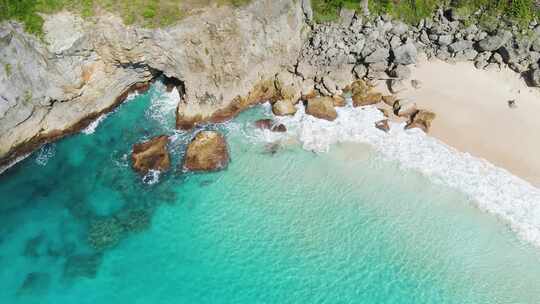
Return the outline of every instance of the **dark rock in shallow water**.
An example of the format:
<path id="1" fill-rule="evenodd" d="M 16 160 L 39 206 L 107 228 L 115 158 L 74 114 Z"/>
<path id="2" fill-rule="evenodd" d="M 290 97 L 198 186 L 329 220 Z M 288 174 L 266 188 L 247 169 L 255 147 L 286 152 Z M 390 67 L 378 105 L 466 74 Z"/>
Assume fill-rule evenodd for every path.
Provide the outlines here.
<path id="1" fill-rule="evenodd" d="M 198 133 L 188 146 L 184 160 L 184 169 L 191 171 L 213 171 L 223 169 L 228 165 L 229 159 L 229 154 L 227 144 L 223 135 L 214 131 L 203 131 Z"/>
<path id="2" fill-rule="evenodd" d="M 380 130 L 386 132 L 388 132 L 390 129 L 389 123 L 388 119 L 384 119 L 384 120 L 379 121 L 375 123 L 375 127 Z"/>
<path id="3" fill-rule="evenodd" d="M 23 254 L 24 256 L 31 257 L 39 257 L 40 255 L 40 249 L 45 240 L 45 235 L 42 233 L 37 236 L 30 239 L 26 242 L 25 247 Z"/>
<path id="4" fill-rule="evenodd" d="M 72 279 L 80 277 L 93 278 L 96 276 L 97 272 L 102 261 L 102 254 L 98 253 L 99 254 L 81 255 L 77 255 L 69 257 L 65 263 L 64 268 L 63 277 L 68 279 Z"/>
<path id="5" fill-rule="evenodd" d="M 51 276 L 47 273 L 36 272 L 32 272 L 27 274 L 26 278 L 17 292 L 17 295 L 34 294 L 43 292 L 47 290 L 51 280 Z"/>
<path id="6" fill-rule="evenodd" d="M 138 172 L 145 175 L 149 170 L 165 171 L 170 168 L 170 158 L 167 146 L 169 140 L 167 136 L 159 136 L 145 142 L 136 144 L 133 146 L 132 157 L 133 168 Z"/>
<path id="7" fill-rule="evenodd" d="M 145 230 L 149 228 L 151 224 L 151 220 L 152 214 L 149 210 L 130 210 L 129 211 L 119 215 L 117 217 L 120 224 L 124 229 L 125 231 L 130 232 L 140 232 Z"/>
<path id="8" fill-rule="evenodd" d="M 274 143 L 269 143 L 265 145 L 265 148 L 264 153 L 267 154 L 273 155 L 277 153 L 281 147 L 280 143 L 276 143 L 278 142 Z"/>
<path id="9" fill-rule="evenodd" d="M 287 130 L 286 126 L 280 123 L 276 123 L 274 120 L 270 119 L 260 119 L 255 122 L 256 127 L 260 129 L 265 129 L 270 130 L 274 132 L 286 132 Z"/>
<path id="10" fill-rule="evenodd" d="M 88 235 L 88 241 L 91 247 L 97 250 L 103 250 L 109 248 L 115 247 L 119 242 L 123 236 L 124 232 L 124 228 L 116 218 L 108 218 L 104 219 L 93 220 L 90 224 Z"/>

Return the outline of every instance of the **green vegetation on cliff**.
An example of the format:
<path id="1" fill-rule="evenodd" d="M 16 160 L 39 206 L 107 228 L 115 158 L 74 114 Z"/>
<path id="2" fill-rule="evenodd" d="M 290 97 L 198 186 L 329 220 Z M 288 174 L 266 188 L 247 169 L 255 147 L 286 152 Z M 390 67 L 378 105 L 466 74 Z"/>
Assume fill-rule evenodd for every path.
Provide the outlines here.
<path id="1" fill-rule="evenodd" d="M 419 22 L 423 18 L 430 16 L 437 8 L 442 6 L 455 8 L 457 13 L 465 16 L 469 16 L 480 10 L 483 12 L 478 17 L 483 22 L 488 22 L 494 20 L 499 17 L 503 16 L 523 26 L 539 16 L 539 5 L 540 1 L 536 0 L 370 0 L 369 5 L 370 11 L 374 14 L 388 14 L 412 24 Z M 315 20 L 318 22 L 333 21 L 338 19 L 340 9 L 343 7 L 358 10 L 360 7 L 361 0 L 311 0 L 313 5 Z"/>
<path id="2" fill-rule="evenodd" d="M 184 16 L 210 5 L 227 5 L 240 6 L 248 3 L 252 0 L 0 0 L 0 21 L 14 19 L 23 23 L 27 31 L 39 35 L 42 33 L 43 19 L 40 13 L 52 13 L 63 10 L 69 10 L 78 13 L 84 17 L 88 17 L 92 16 L 101 10 L 108 11 L 120 15 L 126 24 L 131 24 L 135 23 L 150 27 L 157 27 L 166 26 L 174 23 L 179 20 Z"/>

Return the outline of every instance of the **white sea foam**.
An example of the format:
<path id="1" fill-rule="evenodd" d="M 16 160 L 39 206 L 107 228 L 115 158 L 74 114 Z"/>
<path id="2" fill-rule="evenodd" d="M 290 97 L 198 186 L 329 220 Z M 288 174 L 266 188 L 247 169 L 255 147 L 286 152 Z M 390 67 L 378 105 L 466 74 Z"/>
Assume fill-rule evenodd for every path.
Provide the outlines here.
<path id="1" fill-rule="evenodd" d="M 357 142 L 370 144 L 386 159 L 399 161 L 401 168 L 418 170 L 437 183 L 458 189 L 468 195 L 480 209 L 495 214 L 506 223 L 522 238 L 540 247 L 540 189 L 502 169 L 495 166 L 484 160 L 459 151 L 416 129 L 404 130 L 404 123 L 391 123 L 390 133 L 385 133 L 374 127 L 374 123 L 385 118 L 376 107 L 355 108 L 350 106 L 338 109 L 338 118 L 332 122 L 321 120 L 305 114 L 303 106 L 298 106 L 298 112 L 292 117 L 281 117 L 277 119 L 286 125 L 290 132 L 296 135 L 305 149 L 318 152 L 327 152 L 332 144 L 339 142 Z"/>
<path id="2" fill-rule="evenodd" d="M 158 122 L 167 129 L 174 130 L 174 123 L 170 123 L 174 120 L 176 109 L 180 100 L 180 96 L 177 87 L 173 88 L 171 92 L 167 92 L 164 85 L 159 82 L 155 84 L 156 88 L 156 93 L 151 98 L 151 104 L 147 112 L 148 116 L 152 119 Z"/>
<path id="3" fill-rule="evenodd" d="M 50 158 L 54 157 L 54 156 L 56 152 L 55 145 L 53 144 L 46 144 L 41 147 L 38 151 L 35 160 L 38 165 L 45 166 Z"/>
<path id="4" fill-rule="evenodd" d="M 148 173 L 143 176 L 142 180 L 145 184 L 152 185 L 153 185 L 159 182 L 160 174 L 161 172 L 158 170 L 150 170 Z"/>
<path id="5" fill-rule="evenodd" d="M 99 125 L 108 115 L 109 114 L 103 114 L 89 124 L 86 128 L 81 131 L 83 134 L 90 135 L 94 133 Z"/>

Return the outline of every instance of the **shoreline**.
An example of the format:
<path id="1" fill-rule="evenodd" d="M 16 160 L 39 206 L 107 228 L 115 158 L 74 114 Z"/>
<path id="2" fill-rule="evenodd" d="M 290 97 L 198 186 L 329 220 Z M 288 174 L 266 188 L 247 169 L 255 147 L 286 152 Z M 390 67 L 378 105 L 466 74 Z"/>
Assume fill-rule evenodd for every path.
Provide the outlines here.
<path id="1" fill-rule="evenodd" d="M 496 166 L 503 168 L 540 189 L 540 160 L 537 156 L 540 151 L 540 144 L 537 133 L 540 128 L 540 120 L 536 117 L 540 110 L 540 90 L 527 86 L 519 74 L 505 67 L 500 70 L 478 70 L 471 63 L 463 62 L 452 64 L 435 59 L 429 60 L 423 59 L 411 68 L 411 78 L 421 81 L 421 88 L 415 89 L 409 86 L 406 90 L 397 94 L 398 99 L 406 99 L 416 103 L 419 108 L 430 110 L 438 114 L 428 134 L 462 152 L 469 153 L 476 157 L 485 159 Z M 508 100 L 515 100 L 516 108 L 511 108 L 508 104 Z M 379 85 L 379 90 L 388 91 L 385 87 Z"/>
<path id="2" fill-rule="evenodd" d="M 495 215 L 523 240 L 540 249 L 540 190 L 528 182 L 505 169 L 497 166 L 486 160 L 461 151 L 418 129 L 404 130 L 405 122 L 390 122 L 390 131 L 386 133 L 374 127 L 374 123 L 384 118 L 383 114 L 374 106 L 355 108 L 350 104 L 343 108 L 338 108 L 338 118 L 332 122 L 321 120 L 306 114 L 300 104 L 295 116 L 278 118 L 279 122 L 284 124 L 293 132 L 286 134 L 296 136 L 305 150 L 317 152 L 327 152 L 333 144 L 350 142 L 368 144 L 380 154 L 382 159 L 397 162 L 400 169 L 408 169 L 416 171 L 430 179 L 434 183 L 453 188 L 469 197 L 473 205 L 483 211 Z"/>

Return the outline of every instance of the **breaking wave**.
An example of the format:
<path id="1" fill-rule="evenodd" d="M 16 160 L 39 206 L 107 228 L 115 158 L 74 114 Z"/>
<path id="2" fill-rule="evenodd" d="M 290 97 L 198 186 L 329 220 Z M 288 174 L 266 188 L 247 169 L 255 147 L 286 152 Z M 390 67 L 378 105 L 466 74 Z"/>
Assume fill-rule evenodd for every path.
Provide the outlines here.
<path id="1" fill-rule="evenodd" d="M 523 239 L 540 248 L 540 189 L 502 169 L 484 160 L 459 151 L 449 146 L 417 129 L 404 130 L 404 123 L 390 123 L 391 131 L 386 133 L 374 127 L 375 122 L 386 118 L 376 107 L 355 108 L 350 105 L 337 109 L 338 117 L 335 121 L 331 122 L 306 115 L 303 106 L 299 105 L 297 113 L 291 117 L 277 117 L 276 119 L 288 127 L 288 136 L 293 135 L 299 140 L 304 149 L 317 152 L 327 152 L 333 144 L 341 142 L 355 142 L 368 144 L 375 148 L 385 159 L 398 161 L 402 169 L 411 169 L 419 171 L 436 183 L 457 189 L 469 196 L 479 209 L 494 214 L 506 223 Z M 284 136 L 282 135 L 270 135 L 267 131 L 265 136 Z M 263 140 L 273 140 L 273 138 L 259 138 Z"/>

